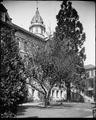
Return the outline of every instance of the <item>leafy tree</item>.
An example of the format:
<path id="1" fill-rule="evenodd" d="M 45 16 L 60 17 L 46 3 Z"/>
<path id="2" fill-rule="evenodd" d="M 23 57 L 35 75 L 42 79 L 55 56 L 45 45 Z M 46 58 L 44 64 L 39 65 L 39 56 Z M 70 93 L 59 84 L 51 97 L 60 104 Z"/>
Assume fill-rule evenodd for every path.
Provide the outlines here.
<path id="1" fill-rule="evenodd" d="M 2 118 L 6 118 L 15 117 L 17 111 L 17 107 L 18 105 L 26 100 L 27 93 L 25 77 L 24 76 L 24 72 L 25 70 L 23 62 L 19 54 L 18 44 L 16 43 L 15 36 L 15 30 L 14 30 L 5 24 L 5 26 L 1 21 L 1 27 L 0 31 L 1 35 L 0 34 L 1 44 L 0 50 L 1 58 L 1 62 L 0 83 L 0 117 Z"/>
<path id="2" fill-rule="evenodd" d="M 70 83 L 75 83 L 72 81 L 75 81 L 74 76 L 79 76 L 77 77 L 80 81 L 81 77 L 81 76 L 84 72 L 84 61 L 86 58 L 85 52 L 85 48 L 83 46 L 84 42 L 86 37 L 85 38 L 85 33 L 83 31 L 83 26 L 81 22 L 79 20 L 79 16 L 76 10 L 72 6 L 72 2 L 66 0 L 62 2 L 60 11 L 59 12 L 57 16 L 56 15 L 57 20 L 57 24 L 54 35 L 54 49 L 53 56 L 57 58 L 58 65 L 58 69 L 62 72 L 60 72 L 61 76 L 61 80 L 62 78 L 64 82 L 65 80 L 65 84 L 67 88 L 67 100 L 71 101 L 70 100 L 71 94 L 71 89 Z"/>
<path id="3" fill-rule="evenodd" d="M 52 89 L 56 84 L 58 80 L 58 76 L 56 68 L 53 63 L 53 62 L 49 53 L 49 50 L 47 53 L 47 51 L 43 49 L 42 51 L 38 51 L 35 57 L 34 58 L 30 58 L 29 55 L 27 58 L 29 57 L 29 61 L 26 67 L 26 72 L 27 76 L 29 79 L 27 83 L 29 84 L 39 92 L 43 94 L 44 101 L 45 103 L 45 107 L 50 104 L 50 94 Z M 34 60 L 34 65 L 32 64 L 33 62 Z"/>

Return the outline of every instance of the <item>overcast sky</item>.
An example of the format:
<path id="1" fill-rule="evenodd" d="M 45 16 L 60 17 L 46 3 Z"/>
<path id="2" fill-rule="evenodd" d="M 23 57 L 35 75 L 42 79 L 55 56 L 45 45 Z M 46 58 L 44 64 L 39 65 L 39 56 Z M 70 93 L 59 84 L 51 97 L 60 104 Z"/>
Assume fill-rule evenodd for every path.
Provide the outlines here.
<path id="1" fill-rule="evenodd" d="M 86 57 L 85 65 L 90 64 L 96 65 L 95 64 L 95 4 L 94 2 L 80 1 L 72 1 L 72 5 L 77 11 L 79 15 L 81 23 L 83 24 L 84 31 L 86 34 L 86 41 L 84 45 L 86 50 L 86 54 L 87 58 Z M 19 26 L 23 27 L 24 29 L 29 30 L 29 28 L 31 20 L 35 13 L 37 4 L 36 5 L 36 1 L 4 1 L 3 3 L 6 8 L 7 8 L 9 15 L 12 19 L 12 22 L 18 25 Z M 44 23 L 46 27 L 46 30 L 49 27 L 51 27 L 52 31 L 54 31 L 56 26 L 57 21 L 56 20 L 56 16 L 58 13 L 60 9 L 61 1 L 39 1 L 38 4 L 39 11 L 41 16 L 43 19 Z"/>

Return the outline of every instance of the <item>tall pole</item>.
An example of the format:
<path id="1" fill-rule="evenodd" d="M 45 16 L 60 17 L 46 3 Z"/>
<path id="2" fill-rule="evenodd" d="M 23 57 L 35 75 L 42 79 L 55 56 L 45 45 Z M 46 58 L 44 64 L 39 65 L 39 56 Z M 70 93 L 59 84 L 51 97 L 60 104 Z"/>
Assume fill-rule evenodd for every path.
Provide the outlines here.
<path id="1" fill-rule="evenodd" d="M 38 0 L 36 2 L 36 7 L 38 10 Z"/>

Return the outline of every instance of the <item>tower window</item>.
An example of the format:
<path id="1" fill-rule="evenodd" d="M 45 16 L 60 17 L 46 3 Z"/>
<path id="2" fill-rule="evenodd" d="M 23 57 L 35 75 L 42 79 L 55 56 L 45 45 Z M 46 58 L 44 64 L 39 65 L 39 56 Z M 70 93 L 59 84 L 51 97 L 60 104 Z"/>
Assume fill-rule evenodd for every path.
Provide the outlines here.
<path id="1" fill-rule="evenodd" d="M 43 29 L 41 29 L 41 33 L 43 36 Z"/>
<path id="2" fill-rule="evenodd" d="M 36 27 L 36 33 L 38 33 L 38 27 Z"/>
<path id="3" fill-rule="evenodd" d="M 41 33 L 41 29 L 42 28 L 38 27 L 38 33 L 42 34 Z"/>
<path id="4" fill-rule="evenodd" d="M 33 32 L 33 27 L 31 30 L 32 34 Z"/>
<path id="5" fill-rule="evenodd" d="M 92 78 L 94 75 L 94 71 L 92 69 L 91 74 Z"/>

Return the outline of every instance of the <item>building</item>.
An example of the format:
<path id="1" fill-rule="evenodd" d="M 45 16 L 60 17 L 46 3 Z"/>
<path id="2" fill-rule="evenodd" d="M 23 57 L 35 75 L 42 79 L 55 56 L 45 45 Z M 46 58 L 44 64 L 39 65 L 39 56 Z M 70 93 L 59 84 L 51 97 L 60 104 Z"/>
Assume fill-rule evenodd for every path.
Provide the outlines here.
<path id="1" fill-rule="evenodd" d="M 18 46 L 20 50 L 20 54 L 22 57 L 22 59 L 26 58 L 26 60 L 28 55 L 31 58 L 33 58 L 39 50 L 45 49 L 46 46 L 49 40 L 46 36 L 45 33 L 46 33 L 46 29 L 44 23 L 44 22 L 41 16 L 40 15 L 39 10 L 37 7 L 35 14 L 32 19 L 29 27 L 29 31 L 28 31 L 24 29 L 19 26 L 18 26 L 13 23 L 12 24 L 12 19 L 10 17 L 6 8 L 0 2 L 0 24 L 1 22 L 3 26 L 8 26 L 14 29 L 15 29 L 15 38 L 18 44 Z M 92 65 L 91 67 L 85 66 L 86 71 L 88 75 L 87 79 L 85 81 L 86 87 L 85 91 L 86 95 L 91 96 L 92 94 L 94 84 L 94 77 L 95 73 L 94 72 L 95 69 Z M 54 87 L 51 91 L 51 93 L 50 98 L 55 101 L 58 100 L 66 100 L 66 87 L 59 89 L 58 87 Z M 28 86 L 28 96 L 29 100 L 34 101 L 40 101 L 42 99 L 42 95 L 34 88 L 32 88 L 29 84 Z M 39 87 L 37 83 L 37 88 Z"/>
<path id="2" fill-rule="evenodd" d="M 88 64 L 90 65 L 85 65 L 86 74 L 85 87 L 85 94 L 90 97 L 94 96 L 95 88 L 95 81 L 96 67 L 94 65 Z"/>

